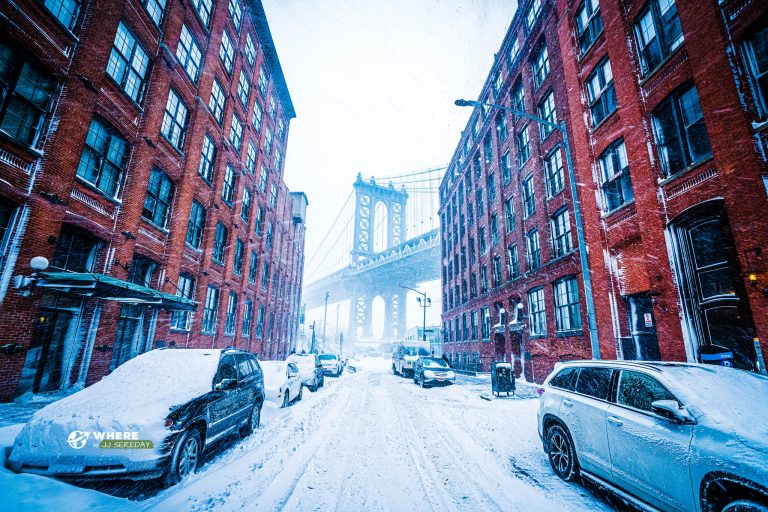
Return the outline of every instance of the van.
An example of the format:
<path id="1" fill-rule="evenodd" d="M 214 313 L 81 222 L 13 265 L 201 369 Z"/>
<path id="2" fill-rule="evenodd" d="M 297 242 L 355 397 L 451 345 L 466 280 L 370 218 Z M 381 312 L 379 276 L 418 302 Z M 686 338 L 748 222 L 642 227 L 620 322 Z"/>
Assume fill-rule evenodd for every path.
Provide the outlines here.
<path id="1" fill-rule="evenodd" d="M 423 343 L 406 342 L 397 342 L 393 345 L 392 362 L 392 370 L 393 374 L 403 376 L 413 376 L 414 368 L 417 359 L 420 357 L 430 356 L 431 354 L 429 347 Z"/>

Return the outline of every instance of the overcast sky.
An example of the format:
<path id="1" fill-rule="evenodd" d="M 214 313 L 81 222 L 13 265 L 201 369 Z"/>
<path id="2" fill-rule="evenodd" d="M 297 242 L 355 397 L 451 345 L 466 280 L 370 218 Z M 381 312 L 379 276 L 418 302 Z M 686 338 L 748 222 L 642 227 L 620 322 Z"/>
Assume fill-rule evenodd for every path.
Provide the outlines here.
<path id="1" fill-rule="evenodd" d="M 452 106 L 457 97 L 477 97 L 517 6 L 515 0 L 262 0 L 298 117 L 292 121 L 285 163 L 285 179 L 290 189 L 308 193 L 306 254 L 311 256 L 349 193 L 358 171 L 366 177 L 396 174 L 443 165 L 449 161 L 471 111 Z M 408 313 L 408 327 L 421 322 L 415 306 Z M 430 321 L 439 321 L 439 308 L 431 308 Z M 431 286 L 438 297 L 440 286 Z"/>

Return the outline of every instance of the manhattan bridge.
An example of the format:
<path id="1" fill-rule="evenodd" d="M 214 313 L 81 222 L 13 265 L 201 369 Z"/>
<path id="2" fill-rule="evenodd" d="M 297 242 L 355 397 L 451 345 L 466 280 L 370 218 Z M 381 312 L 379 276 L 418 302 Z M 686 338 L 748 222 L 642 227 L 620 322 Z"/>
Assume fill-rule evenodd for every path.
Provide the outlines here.
<path id="1" fill-rule="evenodd" d="M 421 284 L 440 279 L 439 187 L 446 167 L 439 167 L 411 172 L 407 174 L 366 178 L 358 174 L 350 192 L 320 244 L 306 259 L 305 282 L 303 297 L 307 311 L 323 307 L 328 296 L 331 304 L 348 303 L 348 325 L 339 327 L 344 333 L 345 343 L 387 341 L 402 339 L 406 331 L 407 288 L 418 289 Z M 378 296 L 384 302 L 383 333 L 380 340 L 373 332 L 373 303 Z M 441 301 L 433 299 L 437 308 Z"/>

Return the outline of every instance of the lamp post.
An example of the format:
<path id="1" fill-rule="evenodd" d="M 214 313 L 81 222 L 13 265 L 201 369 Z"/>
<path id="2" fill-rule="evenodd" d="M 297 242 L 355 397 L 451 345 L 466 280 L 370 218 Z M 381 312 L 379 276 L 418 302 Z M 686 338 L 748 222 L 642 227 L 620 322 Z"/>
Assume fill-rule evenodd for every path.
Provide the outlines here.
<path id="1" fill-rule="evenodd" d="M 326 327 L 327 313 L 327 309 L 328 301 L 330 294 L 329 292 L 326 292 L 325 296 L 324 315 L 323 323 L 322 346 L 322 350 L 324 353 L 325 349 L 325 345 Z"/>
<path id="2" fill-rule="evenodd" d="M 483 108 L 483 106 L 512 113 L 512 114 L 532 120 L 539 124 L 555 129 L 561 132 L 565 151 L 572 198 L 577 235 L 577 242 L 580 259 L 581 271 L 584 290 L 592 355 L 593 359 L 600 359 L 600 351 L 592 285 L 589 269 L 587 249 L 584 239 L 584 230 L 580 204 L 567 129 L 565 122 L 553 123 L 545 119 L 501 105 L 471 100 L 457 99 L 454 104 L 461 107 L 468 106 Z"/>
<path id="3" fill-rule="evenodd" d="M 427 297 L 426 292 L 422 292 L 413 288 L 399 284 L 399 287 L 413 291 L 420 295 L 420 297 L 417 297 L 417 301 L 423 309 L 423 318 L 422 337 L 422 341 L 427 341 L 426 334 L 426 309 L 431 306 L 431 299 Z"/>

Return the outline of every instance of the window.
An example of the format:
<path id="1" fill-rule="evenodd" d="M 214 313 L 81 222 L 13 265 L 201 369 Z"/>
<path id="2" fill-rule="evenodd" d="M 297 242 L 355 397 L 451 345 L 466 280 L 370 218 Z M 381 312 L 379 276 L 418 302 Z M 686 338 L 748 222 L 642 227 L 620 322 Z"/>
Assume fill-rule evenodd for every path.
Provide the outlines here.
<path id="1" fill-rule="evenodd" d="M 254 107 L 252 119 L 252 124 L 257 133 L 260 132 L 261 128 L 263 113 L 262 109 L 257 100 L 254 103 Z"/>
<path id="2" fill-rule="evenodd" d="M 280 174 L 281 170 L 282 159 L 282 155 L 279 150 L 276 150 L 274 156 L 273 164 L 273 168 L 276 173 Z"/>
<path id="3" fill-rule="evenodd" d="M 55 83 L 52 77 L 42 70 L 28 62 L 21 61 L 21 53 L 16 53 L 8 46 L 0 42 L 0 130 L 31 147 L 37 147 L 47 112 L 50 106 L 55 87 Z"/>
<path id="4" fill-rule="evenodd" d="M 208 29 L 210 24 L 211 15 L 213 8 L 213 0 L 191 0 L 192 5 L 193 5 L 205 28 Z"/>
<path id="5" fill-rule="evenodd" d="M 263 65 L 261 65 L 259 71 L 258 88 L 262 97 L 266 98 L 268 82 L 268 79 L 266 75 L 266 72 Z"/>
<path id="6" fill-rule="evenodd" d="M 596 127 L 609 115 L 617 109 L 617 102 L 611 68 L 609 59 L 605 58 L 594 69 L 587 79 L 587 90 L 591 116 L 592 127 Z"/>
<path id="7" fill-rule="evenodd" d="M 540 117 L 552 124 L 557 124 L 557 118 L 553 91 L 549 92 L 538 107 L 538 113 Z M 539 125 L 540 129 L 541 139 L 545 139 L 554 129 L 555 127 L 541 123 Z"/>
<path id="8" fill-rule="evenodd" d="M 491 172 L 487 177 L 486 182 L 487 188 L 486 186 L 488 197 L 488 202 L 489 206 L 495 202 L 496 198 L 495 173 Z"/>
<path id="9" fill-rule="evenodd" d="M 509 279 L 514 279 L 520 276 L 519 268 L 519 263 L 518 259 L 517 246 L 513 244 L 507 248 L 507 259 Z"/>
<path id="10" fill-rule="evenodd" d="M 250 84 L 243 68 L 241 70 L 239 78 L 237 93 L 243 107 L 247 111 L 248 107 L 248 103 L 250 88 Z"/>
<path id="11" fill-rule="evenodd" d="M 269 203 L 273 208 L 276 207 L 277 203 L 277 199 L 278 193 L 276 185 L 273 183 L 271 185 L 269 199 Z"/>
<path id="12" fill-rule="evenodd" d="M 214 166 L 216 155 L 216 147 L 211 137 L 207 133 L 204 137 L 202 146 L 201 157 L 198 172 L 199 174 L 206 182 L 211 183 L 213 176 Z"/>
<path id="13" fill-rule="evenodd" d="M 203 314 L 201 333 L 215 335 L 217 324 L 218 309 L 219 299 L 219 289 L 211 285 L 208 285 L 207 290 Z"/>
<path id="14" fill-rule="evenodd" d="M 267 250 L 271 250 L 273 245 L 273 225 L 272 221 L 268 221 L 267 226 L 265 238 L 265 245 Z"/>
<path id="15" fill-rule="evenodd" d="M 529 138 L 528 129 L 528 125 L 524 125 L 516 135 L 516 144 L 518 155 L 518 165 L 521 167 L 527 162 L 530 156 Z"/>
<path id="16" fill-rule="evenodd" d="M 146 76 L 149 64 L 149 56 L 139 44 L 135 37 L 121 21 L 118 26 L 115 38 L 107 66 L 107 72 L 134 102 L 140 103 L 144 90 Z"/>
<path id="17" fill-rule="evenodd" d="M 117 197 L 128 156 L 129 150 L 128 143 L 113 129 L 95 117 L 91 122 L 76 175 L 110 197 Z"/>
<path id="18" fill-rule="evenodd" d="M 272 146 L 272 132 L 270 128 L 266 128 L 266 130 L 264 142 L 264 150 L 267 156 L 271 154 Z"/>
<path id="19" fill-rule="evenodd" d="M 236 239 L 234 260 L 233 263 L 233 272 L 237 275 L 242 275 L 242 270 L 244 255 L 244 245 L 241 239 Z"/>
<path id="20" fill-rule="evenodd" d="M 528 292 L 528 305 L 529 327 L 531 336 L 541 336 L 546 335 L 547 331 L 546 326 L 546 313 L 545 308 L 543 288 L 537 288 Z"/>
<path id="21" fill-rule="evenodd" d="M 768 115 L 768 28 L 763 28 L 744 43 L 744 47 L 748 65 L 748 70 L 753 83 L 753 90 L 759 113 L 763 119 Z"/>
<path id="22" fill-rule="evenodd" d="M 221 197 L 224 202 L 231 206 L 233 201 L 236 184 L 236 177 L 235 170 L 227 163 L 222 189 L 222 193 Z"/>
<path id="23" fill-rule="evenodd" d="M 193 248 L 198 250 L 201 248 L 206 214 L 204 207 L 197 201 L 193 199 L 186 238 L 186 243 Z"/>
<path id="24" fill-rule="evenodd" d="M 483 192 L 481 188 L 476 189 L 475 197 L 476 207 L 477 207 L 478 223 L 481 219 L 479 218 L 484 214 Z"/>
<path id="25" fill-rule="evenodd" d="M 280 118 L 278 125 L 278 133 L 277 135 L 279 140 L 284 141 L 284 139 L 286 131 L 286 125 L 282 118 L 281 120 Z"/>
<path id="26" fill-rule="evenodd" d="M 581 319 L 579 303 L 578 285 L 575 277 L 571 276 L 557 280 L 554 284 L 554 296 L 556 323 L 556 328 L 558 332 L 564 332 L 577 330 L 581 330 Z"/>
<path id="27" fill-rule="evenodd" d="M 525 14 L 525 22 L 526 32 L 530 32 L 538 17 L 542 9 L 541 0 L 533 0 Z"/>
<path id="28" fill-rule="evenodd" d="M 603 22 L 600 11 L 599 0 L 584 0 L 578 10 L 576 16 L 576 22 L 577 34 L 579 41 L 580 52 L 583 56 L 591 46 L 603 30 Z"/>
<path id="29" fill-rule="evenodd" d="M 485 228 L 481 226 L 478 229 L 479 249 L 481 254 L 485 253 L 487 249 L 485 232 Z"/>
<path id="30" fill-rule="evenodd" d="M 509 233 L 513 231 L 515 227 L 515 218 L 513 198 L 509 197 L 504 203 L 504 210 L 505 224 L 506 232 Z"/>
<path id="31" fill-rule="evenodd" d="M 641 70 L 644 77 L 657 68 L 667 56 L 683 43 L 683 35 L 678 16 L 677 8 L 674 0 L 650 0 L 648 7 L 641 13 L 634 25 L 635 38 L 638 46 Z"/>
<path id="32" fill-rule="evenodd" d="M 258 255 L 255 251 L 252 252 L 250 257 L 249 268 L 248 281 L 251 283 L 255 283 L 258 270 Z"/>
<path id="33" fill-rule="evenodd" d="M 240 152 L 242 146 L 243 130 L 243 126 L 238 116 L 233 113 L 232 118 L 229 139 L 230 143 L 234 146 L 237 151 Z"/>
<path id="34" fill-rule="evenodd" d="M 572 242 L 570 221 L 569 216 L 569 212 L 566 208 L 554 215 L 550 221 L 553 247 L 553 256 L 556 258 L 563 256 L 568 253 L 573 249 Z"/>
<path id="35" fill-rule="evenodd" d="M 254 232 L 259 236 L 263 235 L 262 234 L 263 220 L 263 208 L 260 204 L 257 208 L 256 213 Z"/>
<path id="36" fill-rule="evenodd" d="M 226 250 L 228 235 L 228 228 L 220 222 L 218 222 L 216 227 L 213 251 L 212 256 L 212 261 L 220 265 L 223 265 L 226 254 Z"/>
<path id="37" fill-rule="evenodd" d="M 239 33 L 241 25 L 242 19 L 242 9 L 239 2 L 236 0 L 229 0 L 228 11 L 235 27 Z"/>
<path id="38" fill-rule="evenodd" d="M 539 268 L 540 264 L 540 248 L 539 233 L 537 229 L 535 229 L 526 234 L 526 252 L 527 266 L 529 271 L 533 271 Z"/>
<path id="39" fill-rule="evenodd" d="M 643 411 L 652 412 L 652 402 L 659 400 L 677 400 L 669 391 L 654 378 L 646 374 L 634 371 L 622 370 L 619 380 L 616 401 L 619 405 L 622 405 Z"/>
<path id="40" fill-rule="evenodd" d="M 481 316 L 482 320 L 481 329 L 481 335 L 483 340 L 487 340 L 490 339 L 490 312 L 488 307 L 483 307 L 481 310 Z"/>
<path id="41" fill-rule="evenodd" d="M 512 108 L 517 111 L 524 112 L 525 110 L 525 92 L 523 84 L 522 79 L 518 79 L 514 87 L 512 98 Z"/>
<path id="42" fill-rule="evenodd" d="M 135 254 L 130 264 L 129 269 L 128 282 L 142 286 L 151 287 L 154 273 L 157 268 L 157 263 L 150 259 L 141 255 Z"/>
<path id="43" fill-rule="evenodd" d="M 509 62 L 508 63 L 511 69 L 520 53 L 520 49 L 519 36 L 515 34 L 514 38 L 509 50 L 508 55 Z"/>
<path id="44" fill-rule="evenodd" d="M 256 148 L 249 139 L 247 152 L 246 157 L 246 167 L 251 175 L 254 175 L 257 156 Z"/>
<path id="45" fill-rule="evenodd" d="M 505 114 L 499 113 L 496 117 L 495 121 L 498 141 L 500 145 L 507 139 L 508 133 Z"/>
<path id="46" fill-rule="evenodd" d="M 246 299 L 244 306 L 243 317 L 241 331 L 241 335 L 244 337 L 250 337 L 251 324 L 252 316 L 252 302 L 250 299 Z"/>
<path id="47" fill-rule="evenodd" d="M 243 188 L 243 194 L 241 206 L 241 214 L 240 216 L 243 221 L 247 223 L 250 217 L 251 203 L 251 191 L 247 188 Z"/>
<path id="48" fill-rule="evenodd" d="M 512 167 L 511 169 L 511 159 L 508 151 L 503 154 L 500 160 L 500 164 L 502 179 L 505 184 L 511 180 Z"/>
<path id="49" fill-rule="evenodd" d="M 608 400 L 612 370 L 607 368 L 594 368 L 589 367 L 585 368 L 581 368 L 576 385 L 575 392 L 603 400 Z"/>
<path id="50" fill-rule="evenodd" d="M 633 200 L 634 196 L 627 157 L 623 139 L 619 139 L 613 143 L 602 153 L 598 159 L 601 187 L 605 213 L 611 212 Z"/>
<path id="51" fill-rule="evenodd" d="M 502 270 L 501 259 L 500 255 L 496 255 L 493 257 L 492 270 L 493 287 L 499 287 L 502 282 Z"/>
<path id="52" fill-rule="evenodd" d="M 488 289 L 488 283 L 487 268 L 484 264 L 480 269 L 480 293 L 487 293 Z"/>
<path id="53" fill-rule="evenodd" d="M 64 27 L 71 31 L 73 28 L 78 16 L 81 0 L 44 0 L 44 4 L 51 14 L 61 22 Z"/>
<path id="54" fill-rule="evenodd" d="M 199 46 L 186 25 L 183 24 L 176 53 L 177 58 L 189 77 L 193 82 L 197 82 L 202 61 L 202 54 Z"/>
<path id="55" fill-rule="evenodd" d="M 269 272 L 270 270 L 269 263 L 265 261 L 263 265 L 262 280 L 262 285 L 261 287 L 263 292 L 266 292 L 268 287 L 269 279 Z"/>
<path id="56" fill-rule="evenodd" d="M 225 325 L 224 336 L 234 336 L 235 332 L 237 315 L 237 311 L 238 297 L 236 293 L 230 292 L 229 294 L 225 321 Z"/>
<path id="57" fill-rule="evenodd" d="M 469 240 L 469 254 L 470 264 L 474 263 L 476 259 L 475 241 L 474 237 L 470 237 Z"/>
<path id="58" fill-rule="evenodd" d="M 490 228 L 491 244 L 492 246 L 498 243 L 499 236 L 498 221 L 498 217 L 497 213 L 492 213 L 490 220 Z"/>
<path id="59" fill-rule="evenodd" d="M 561 151 L 558 147 L 548 155 L 547 155 L 544 160 L 547 195 L 548 198 L 553 197 L 563 190 L 564 186 L 564 174 Z"/>
<path id="60" fill-rule="evenodd" d="M 570 391 L 574 391 L 579 373 L 579 368 L 565 368 L 554 377 L 551 379 L 549 384 L 553 387 Z"/>
<path id="61" fill-rule="evenodd" d="M 191 275 L 183 273 L 179 275 L 178 281 L 176 286 L 177 290 L 177 296 L 191 300 L 194 300 L 194 290 L 195 280 Z M 190 327 L 190 316 L 189 311 L 179 310 L 174 310 L 172 314 L 171 323 L 171 329 L 175 330 L 188 331 Z"/>
<path id="62" fill-rule="evenodd" d="M 533 175 L 529 175 L 523 180 L 522 187 L 522 194 L 524 215 L 524 219 L 529 218 L 535 211 L 535 199 L 533 181 Z"/>
<path id="63" fill-rule="evenodd" d="M 498 97 L 500 92 L 503 85 L 503 81 L 504 77 L 500 65 L 496 72 L 493 84 L 493 90 L 494 96 Z"/>
<path id="64" fill-rule="evenodd" d="M 209 100 L 209 109 L 218 123 L 221 125 L 223 118 L 225 103 L 226 100 L 224 91 L 217 79 L 214 79 Z"/>
<path id="65" fill-rule="evenodd" d="M 250 34 L 246 34 L 245 55 L 247 59 L 250 66 L 252 66 L 255 64 L 256 54 L 256 49 Z"/>
<path id="66" fill-rule="evenodd" d="M 480 321 L 479 317 L 480 313 L 478 309 L 471 312 L 470 321 L 471 335 L 473 340 L 478 340 L 478 326 L 480 325 Z"/>
<path id="67" fill-rule="evenodd" d="M 269 99 L 269 114 L 270 118 L 275 119 L 276 111 L 276 105 L 275 100 L 273 95 Z"/>
<path id="68" fill-rule="evenodd" d="M 161 132 L 169 141 L 173 146 L 180 150 L 183 145 L 186 128 L 187 116 L 188 110 L 175 91 L 170 89 L 161 128 Z"/>
<path id="69" fill-rule="evenodd" d="M 548 51 L 546 44 L 541 44 L 534 55 L 532 61 L 532 75 L 535 89 L 537 89 L 541 86 L 548 75 L 550 70 Z"/>
<path id="70" fill-rule="evenodd" d="M 262 337 L 263 333 L 264 320 L 265 314 L 265 305 L 259 305 L 258 309 L 257 318 L 257 322 L 255 335 L 258 337 Z"/>
<path id="71" fill-rule="evenodd" d="M 57 240 L 57 244 L 53 258 L 51 262 L 52 268 L 74 272 L 91 272 L 94 270 L 100 247 L 100 241 L 91 235 L 81 230 L 64 225 Z"/>
<path id="72" fill-rule="evenodd" d="M 711 157 L 711 147 L 695 85 L 685 89 L 674 93 L 668 97 L 653 111 L 652 116 L 655 137 L 661 165 L 665 176 L 671 176 L 691 165 Z"/>
<path id="73" fill-rule="evenodd" d="M 476 275 L 477 274 L 473 273 L 470 276 L 470 297 L 473 298 L 477 296 L 477 280 Z"/>
<path id="74" fill-rule="evenodd" d="M 157 168 L 153 168 L 151 172 L 143 209 L 142 216 L 159 227 L 166 228 L 174 192 L 174 184 L 166 174 Z"/>
<path id="75" fill-rule="evenodd" d="M 232 74 L 235 53 L 233 43 L 225 29 L 222 34 L 221 47 L 220 45 L 219 56 L 221 61 L 228 74 Z"/>

